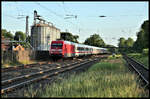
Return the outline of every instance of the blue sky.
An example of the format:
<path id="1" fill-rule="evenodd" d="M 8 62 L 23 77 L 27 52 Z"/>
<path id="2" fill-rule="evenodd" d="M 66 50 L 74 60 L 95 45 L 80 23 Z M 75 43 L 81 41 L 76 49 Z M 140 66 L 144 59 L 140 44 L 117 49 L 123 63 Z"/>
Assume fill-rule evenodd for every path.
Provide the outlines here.
<path id="1" fill-rule="evenodd" d="M 3 0 L 2 4 L 2 8 L 1 12 L 2 16 L 1 18 L 2 22 L 2 29 L 6 29 L 14 33 L 19 30 L 25 32 L 25 18 L 19 19 L 17 19 L 18 15 L 28 15 L 29 17 L 29 35 L 31 31 L 30 29 L 33 22 L 33 14 L 34 10 L 37 10 L 37 13 L 43 17 L 46 21 L 52 22 L 55 26 L 61 30 L 61 32 L 66 31 L 66 29 L 70 32 L 75 35 L 79 35 L 79 42 L 84 42 L 86 38 L 91 37 L 89 36 L 95 33 L 96 33 L 100 35 L 106 44 L 111 44 L 117 46 L 119 37 L 124 37 L 126 40 L 129 36 L 135 40 L 136 40 L 136 34 L 139 30 L 142 23 L 146 20 L 148 20 L 148 14 L 149 16 L 148 9 L 148 2 L 145 1 L 141 2 L 95 2 L 64 2 L 60 1 L 54 2 L 42 2 L 38 1 L 32 2 L 19 2 L 15 1 L 11 2 L 4 2 Z M 73 18 L 67 19 L 63 19 L 65 18 L 67 14 L 70 15 L 77 15 L 77 19 Z M 105 15 L 107 17 L 99 18 L 101 17 L 97 17 L 101 15 Z"/>

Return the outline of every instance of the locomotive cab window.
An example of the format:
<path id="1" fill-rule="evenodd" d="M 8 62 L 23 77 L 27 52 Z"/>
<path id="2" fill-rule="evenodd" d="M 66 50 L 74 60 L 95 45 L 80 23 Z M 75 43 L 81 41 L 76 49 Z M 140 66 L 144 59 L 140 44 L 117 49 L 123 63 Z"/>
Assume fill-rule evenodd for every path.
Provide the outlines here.
<path id="1" fill-rule="evenodd" d="M 62 43 L 54 43 L 50 46 L 55 47 L 62 47 Z"/>

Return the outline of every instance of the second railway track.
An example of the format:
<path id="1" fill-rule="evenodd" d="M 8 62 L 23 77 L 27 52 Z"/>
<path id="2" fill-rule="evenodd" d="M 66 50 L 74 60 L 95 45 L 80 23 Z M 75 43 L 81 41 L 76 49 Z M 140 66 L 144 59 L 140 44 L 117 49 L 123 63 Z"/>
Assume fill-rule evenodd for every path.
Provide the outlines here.
<path id="1" fill-rule="evenodd" d="M 81 62 L 79 61 L 83 61 L 80 59 L 75 59 L 77 60 L 67 61 L 69 60 L 66 61 L 57 63 L 55 62 L 51 63 L 53 62 L 49 63 L 49 62 L 42 63 L 44 64 L 39 63 L 33 64 L 29 64 L 16 67 L 18 66 L 6 68 L 4 68 L 0 71 L 2 71 L 1 75 L 2 73 L 2 80 L 10 79 L 11 78 L 24 75 L 35 72 L 39 72 L 43 70 L 45 70 L 51 68 L 57 67 L 57 66 L 66 64 L 70 64 L 70 62 L 73 63 L 76 61 Z"/>
<path id="2" fill-rule="evenodd" d="M 101 58 L 97 57 L 96 57 L 94 58 L 81 60 L 81 61 L 74 62 L 70 64 L 58 65 L 54 66 L 56 67 L 54 68 L 55 67 L 51 68 L 37 72 L 32 73 L 16 77 L 12 78 L 13 79 L 2 80 L 1 82 L 2 86 L 1 89 L 2 87 L 1 92 L 2 94 L 5 93 L 12 91 L 12 90 L 22 86 L 27 85 L 36 81 L 44 79 L 50 76 L 53 76 L 66 71 L 71 70 L 75 68 L 77 68 L 81 66 L 82 65 L 88 64 L 88 63 L 97 61 Z"/>
<path id="3" fill-rule="evenodd" d="M 128 55 L 123 55 L 124 58 L 127 62 L 134 70 L 141 78 L 145 83 L 147 87 L 148 85 L 149 87 L 149 69 L 145 68 L 146 67 L 142 64 L 127 56 Z"/>

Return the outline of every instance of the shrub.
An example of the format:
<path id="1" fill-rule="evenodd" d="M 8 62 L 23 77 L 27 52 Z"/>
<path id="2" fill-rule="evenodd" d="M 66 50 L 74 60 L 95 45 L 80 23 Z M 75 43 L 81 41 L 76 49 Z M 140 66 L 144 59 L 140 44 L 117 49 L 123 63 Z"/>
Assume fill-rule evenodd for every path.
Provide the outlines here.
<path id="1" fill-rule="evenodd" d="M 147 48 L 145 49 L 143 49 L 142 54 L 144 55 L 148 55 L 149 49 Z"/>

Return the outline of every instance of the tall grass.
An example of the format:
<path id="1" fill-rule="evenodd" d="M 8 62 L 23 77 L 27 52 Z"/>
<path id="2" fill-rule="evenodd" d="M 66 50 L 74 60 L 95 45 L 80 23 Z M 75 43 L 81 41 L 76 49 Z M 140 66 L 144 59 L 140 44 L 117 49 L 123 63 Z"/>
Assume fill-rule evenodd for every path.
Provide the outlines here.
<path id="1" fill-rule="evenodd" d="M 118 59 L 108 59 L 94 65 L 85 72 L 81 73 L 77 75 L 74 74 L 72 75 L 68 78 L 64 79 L 60 82 L 59 81 L 50 85 L 47 85 L 45 89 L 40 89 L 34 90 L 31 88 L 29 88 L 29 91 L 25 91 L 24 96 L 29 97 L 99 97 L 103 98 L 108 97 L 149 97 L 149 93 L 145 92 L 145 90 L 139 86 L 138 77 L 136 76 L 132 73 L 128 71 L 127 67 L 125 67 L 123 62 Z"/>

